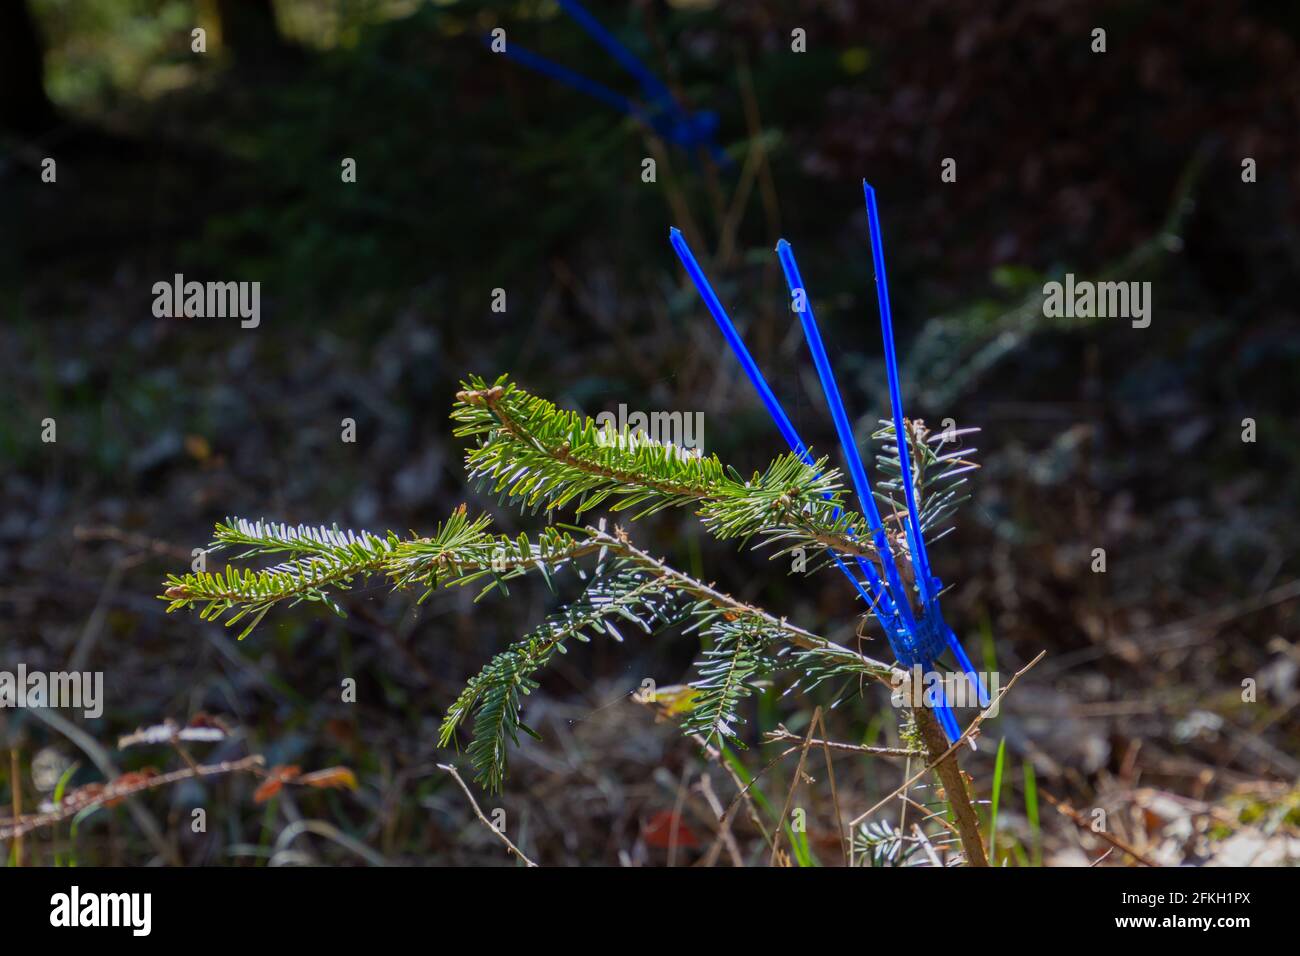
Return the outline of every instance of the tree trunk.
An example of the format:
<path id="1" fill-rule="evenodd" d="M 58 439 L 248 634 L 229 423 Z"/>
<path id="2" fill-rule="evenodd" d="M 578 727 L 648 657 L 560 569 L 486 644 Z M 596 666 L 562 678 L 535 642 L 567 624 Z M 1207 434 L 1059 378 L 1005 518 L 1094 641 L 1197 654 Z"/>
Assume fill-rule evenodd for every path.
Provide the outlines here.
<path id="1" fill-rule="evenodd" d="M 280 33 L 276 20 L 273 0 L 217 0 L 216 6 L 220 24 L 222 46 L 238 62 L 257 64 L 273 62 L 286 51 L 288 45 Z"/>
<path id="2" fill-rule="evenodd" d="M 37 135 L 52 129 L 58 123 L 58 116 L 44 89 L 44 44 L 25 0 L 6 0 L 0 3 L 0 131 L 15 132 L 22 135 Z"/>

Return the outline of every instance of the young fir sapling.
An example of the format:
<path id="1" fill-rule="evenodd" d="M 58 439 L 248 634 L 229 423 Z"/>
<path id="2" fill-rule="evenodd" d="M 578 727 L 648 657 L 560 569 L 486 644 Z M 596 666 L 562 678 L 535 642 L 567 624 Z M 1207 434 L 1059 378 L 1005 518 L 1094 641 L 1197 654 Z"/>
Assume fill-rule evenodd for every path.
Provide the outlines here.
<path id="1" fill-rule="evenodd" d="M 886 477 L 871 488 L 790 245 L 783 240 L 777 250 L 849 466 L 851 493 L 825 458 L 814 459 L 764 378 L 679 231 L 671 230 L 672 246 L 791 450 L 748 479 L 716 458 L 596 422 L 524 391 L 507 377 L 466 380 L 452 409 L 456 435 L 473 440 L 465 461 L 471 483 L 533 513 L 571 511 L 576 520 L 598 508 L 640 519 L 667 508 L 691 506 L 711 535 L 807 556 L 810 571 L 831 564 L 849 579 L 884 631 L 899 665 L 931 671 L 949 649 L 987 707 L 989 698 L 937 604 L 942 585 L 931 573 L 925 543 L 961 502 L 970 450 L 941 451 L 954 433 L 932 436 L 922 422 L 903 418 L 874 193 L 865 183 L 893 415 L 875 432 Z M 606 636 L 620 643 L 628 626 L 649 634 L 673 627 L 699 633 L 704 649 L 688 705 L 678 708 L 685 731 L 709 742 L 742 745 L 740 709 L 761 680 L 787 674 L 794 688 L 809 690 L 832 678 L 871 678 L 896 687 L 908 674 L 726 594 L 638 548 L 623 528 L 596 524 L 551 524 L 532 537 L 493 534 L 486 514 L 472 518 L 463 504 L 427 537 L 231 519 L 217 525 L 212 549 L 237 549 L 224 571 L 170 575 L 164 585 L 168 611 L 198 608 L 202 619 L 244 624 L 242 640 L 275 605 L 317 601 L 341 615 L 337 594 L 381 575 L 398 588 L 419 588 L 421 602 L 438 589 L 480 582 L 482 596 L 534 571 L 551 587 L 567 571 L 581 580 L 581 593 L 487 663 L 447 709 L 438 742 L 449 747 L 462 729 L 469 732 L 468 754 L 481 785 L 499 791 L 520 733 L 538 736 L 523 720 L 522 699 L 539 686 L 536 675 L 570 642 Z M 963 736 L 946 699 L 934 705 L 909 708 L 930 763 L 940 775 L 968 863 L 987 863 L 954 745 Z M 261 570 L 238 569 L 233 562 L 272 554 L 282 560 Z"/>

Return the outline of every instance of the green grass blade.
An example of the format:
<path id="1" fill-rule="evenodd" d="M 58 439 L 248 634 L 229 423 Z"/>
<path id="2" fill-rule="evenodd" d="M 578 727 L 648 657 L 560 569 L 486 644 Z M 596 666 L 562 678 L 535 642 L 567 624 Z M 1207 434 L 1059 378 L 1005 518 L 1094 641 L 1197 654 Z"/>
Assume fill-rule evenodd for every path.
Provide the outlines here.
<path id="1" fill-rule="evenodd" d="M 1024 763 L 1025 804 L 1032 835 L 1033 845 L 1032 849 L 1034 866 L 1042 866 L 1042 843 L 1035 773 L 1031 762 L 1027 759 Z"/>
<path id="2" fill-rule="evenodd" d="M 989 860 L 996 866 L 997 827 L 1005 756 L 1006 738 L 1004 737 L 1000 742 L 996 757 L 992 786 L 990 817 Z"/>

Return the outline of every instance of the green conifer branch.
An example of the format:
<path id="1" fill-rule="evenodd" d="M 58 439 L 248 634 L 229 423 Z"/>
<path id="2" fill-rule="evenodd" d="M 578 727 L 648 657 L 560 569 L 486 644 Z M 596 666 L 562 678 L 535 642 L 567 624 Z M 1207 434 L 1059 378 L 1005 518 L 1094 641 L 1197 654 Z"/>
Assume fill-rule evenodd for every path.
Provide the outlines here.
<path id="1" fill-rule="evenodd" d="M 707 743 L 724 738 L 740 745 L 736 726 L 745 722 L 739 714 L 740 704 L 757 690 L 756 681 L 778 670 L 778 659 L 768 652 L 775 635 L 753 618 L 725 619 L 713 621 L 704 633 L 713 643 L 702 654 L 696 666 L 700 676 L 690 684 L 697 694 L 683 717 L 682 726 L 685 733 L 699 735 Z"/>
<path id="2" fill-rule="evenodd" d="M 866 539 L 866 524 L 858 513 L 844 509 L 840 477 L 824 458 L 809 466 L 794 454 L 783 455 L 747 481 L 713 455 L 704 456 L 671 444 L 655 441 L 626 428 L 621 433 L 525 392 L 502 375 L 490 387 L 484 378 L 472 377 L 458 394 L 452 414 L 458 436 L 478 439 L 466 455 L 469 478 L 507 501 L 529 508 L 573 506 L 576 515 L 608 502 L 612 511 L 639 507 L 634 519 L 670 507 L 693 505 L 707 528 L 721 540 L 757 538 L 760 544 L 778 544 L 786 551 L 802 548 L 821 555 L 828 549 L 877 562 L 878 556 Z"/>
<path id="3" fill-rule="evenodd" d="M 230 549 L 233 557 L 224 571 L 168 575 L 163 596 L 170 611 L 199 608 L 201 617 L 233 624 L 251 616 L 242 639 L 275 604 L 315 600 L 342 614 L 335 595 L 360 582 L 383 576 L 396 587 L 423 587 L 422 600 L 438 588 L 486 581 L 484 593 L 535 570 L 546 579 L 594 553 L 597 563 L 580 596 L 552 613 L 531 634 L 495 655 L 449 707 L 438 736 L 445 747 L 472 720 L 469 756 L 484 787 L 500 789 L 506 772 L 509 746 L 530 729 L 522 719 L 522 700 L 537 687 L 537 675 L 570 642 L 603 634 L 621 641 L 623 623 L 649 634 L 674 624 L 699 633 L 706 644 L 683 723 L 690 735 L 736 741 L 740 706 L 762 676 L 790 668 L 810 687 L 834 675 L 890 680 L 893 668 L 742 602 L 638 549 L 620 528 L 561 526 L 513 539 L 492 533 L 488 516 L 470 517 L 462 504 L 429 537 L 230 519 L 217 525 L 211 550 Z M 624 431 L 620 434 L 520 390 L 503 377 L 490 386 L 476 377 L 456 397 L 457 434 L 478 439 L 466 458 L 470 474 L 510 501 L 551 509 L 571 505 L 578 514 L 606 503 L 613 511 L 636 508 L 638 517 L 670 506 L 692 505 L 711 532 L 721 539 L 755 539 L 786 551 L 803 547 L 876 557 L 871 549 L 856 543 L 865 531 L 861 517 L 841 507 L 839 475 L 822 460 L 811 467 L 793 455 L 783 456 L 747 481 L 720 461 Z M 234 562 L 273 555 L 283 559 L 266 569 L 238 569 Z"/>
<path id="4" fill-rule="evenodd" d="M 772 649 L 797 647 L 800 660 L 816 660 L 825 669 L 889 680 L 892 668 L 747 604 L 673 568 L 636 547 L 622 529 L 586 528 L 580 529 L 583 541 L 598 548 L 601 556 L 587 588 L 579 598 L 548 617 L 532 634 L 498 654 L 470 681 L 448 711 L 440 727 L 440 746 L 450 746 L 458 729 L 473 717 L 468 753 L 480 783 L 491 790 L 499 790 L 506 774 L 509 745 L 517 743 L 519 731 L 537 736 L 522 720 L 521 699 L 538 686 L 536 675 L 571 638 L 584 642 L 602 634 L 623 641 L 618 625 L 626 621 L 648 635 L 667 627 L 691 622 L 688 631 L 697 631 L 712 644 L 701 659 L 699 680 L 691 683 L 698 693 L 683 718 L 683 729 L 689 734 L 737 740 L 738 705 L 753 692 L 755 679 L 777 670 L 781 662 Z"/>
<path id="5" fill-rule="evenodd" d="M 969 473 L 980 467 L 973 459 L 977 449 L 960 447 L 962 437 L 978 432 L 978 428 L 956 429 L 946 433 L 932 433 L 922 420 L 905 420 L 907 445 L 921 528 L 927 542 L 938 539 L 952 529 L 947 524 L 959 507 L 969 496 L 965 489 Z M 902 484 L 902 476 L 895 437 L 895 427 L 892 421 L 882 420 L 872 437 L 880 444 L 875 463 L 884 476 L 877 481 L 875 494 L 882 506 L 881 510 L 885 523 L 897 526 L 899 539 L 907 511 Z M 947 449 L 945 437 L 955 443 Z"/>
<path id="6" fill-rule="evenodd" d="M 169 601 L 167 611 L 199 608 L 202 620 L 225 620 L 227 627 L 251 616 L 251 622 L 239 636 L 244 638 L 275 604 L 319 601 L 342 617 L 343 613 L 334 595 L 374 576 L 386 576 L 395 587 L 424 586 L 422 600 L 438 588 L 489 579 L 485 592 L 531 570 L 538 570 L 548 579 L 572 561 L 601 547 L 557 528 L 544 529 L 533 541 L 523 535 L 515 539 L 489 532 L 489 516 L 470 518 L 462 505 L 429 536 L 401 538 L 391 531 L 384 535 L 322 527 L 292 526 L 233 518 L 217 525 L 210 552 L 232 547 L 243 548 L 231 561 L 269 554 L 290 554 L 289 560 L 261 570 L 240 569 L 229 563 L 223 572 L 200 571 L 166 577 L 162 598 Z"/>
<path id="7" fill-rule="evenodd" d="M 567 653 L 566 642 L 572 639 L 587 643 L 592 636 L 604 634 L 623 642 L 616 622 L 628 622 L 648 634 L 681 616 L 681 597 L 660 579 L 629 562 L 616 559 L 609 567 L 600 567 L 580 597 L 547 618 L 532 634 L 498 654 L 469 682 L 445 715 L 439 732 L 440 746 L 449 746 L 458 727 L 474 713 L 472 737 L 468 752 L 479 782 L 489 790 L 498 791 L 505 778 L 509 745 L 517 743 L 519 730 L 538 737 L 522 720 L 521 700 L 539 685 L 534 675 L 548 663 L 555 653 Z"/>

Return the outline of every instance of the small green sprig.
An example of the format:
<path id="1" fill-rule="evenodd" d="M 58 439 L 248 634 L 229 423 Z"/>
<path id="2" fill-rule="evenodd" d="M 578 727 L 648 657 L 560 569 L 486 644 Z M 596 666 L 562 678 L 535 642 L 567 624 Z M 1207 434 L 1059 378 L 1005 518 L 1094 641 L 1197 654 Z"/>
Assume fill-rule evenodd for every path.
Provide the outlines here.
<path id="1" fill-rule="evenodd" d="M 548 528 L 532 539 L 522 535 L 515 539 L 489 532 L 490 516 L 470 517 L 462 505 L 429 536 L 400 537 L 390 530 L 383 535 L 321 526 L 295 526 L 234 518 L 218 524 L 208 552 L 241 547 L 232 562 L 270 554 L 288 555 L 288 559 L 259 571 L 228 564 L 223 572 L 199 571 L 166 577 L 162 599 L 169 601 L 167 612 L 199 608 L 200 618 L 232 625 L 250 619 L 238 638 L 246 637 L 274 605 L 316 602 L 345 617 L 334 595 L 378 575 L 385 577 L 396 587 L 423 586 L 421 601 L 438 588 L 489 579 L 485 592 L 535 568 L 548 577 L 595 547 L 560 529 Z"/>
<path id="2" fill-rule="evenodd" d="M 973 459 L 978 449 L 961 447 L 965 437 L 979 432 L 979 428 L 949 428 L 934 434 L 922 420 L 906 419 L 905 428 L 910 461 L 910 474 L 918 507 L 920 528 L 927 542 L 933 542 L 952 530 L 949 522 L 961 504 L 968 500 L 968 475 L 980 466 Z M 881 419 L 879 428 L 871 436 L 880 444 L 875 463 L 885 477 L 876 481 L 875 493 L 887 518 L 900 533 L 907 511 L 894 422 Z"/>

